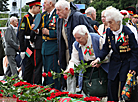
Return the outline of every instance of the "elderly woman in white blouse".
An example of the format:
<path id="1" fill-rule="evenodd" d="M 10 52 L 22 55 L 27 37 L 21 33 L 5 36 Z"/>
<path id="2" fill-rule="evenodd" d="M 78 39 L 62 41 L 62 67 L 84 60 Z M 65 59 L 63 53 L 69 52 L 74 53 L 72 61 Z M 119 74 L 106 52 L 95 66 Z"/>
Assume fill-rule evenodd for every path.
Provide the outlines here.
<path id="1" fill-rule="evenodd" d="M 126 26 L 122 25 L 122 21 L 123 17 L 119 11 L 114 9 L 108 9 L 110 10 L 106 10 L 105 15 L 106 16 L 106 20 L 108 23 L 110 28 L 107 28 L 106 33 L 106 38 L 105 43 L 103 46 L 102 53 L 95 59 L 97 60 L 92 61 L 91 64 L 94 68 L 95 67 L 99 65 L 97 64 L 99 61 L 104 59 L 106 55 L 110 52 L 111 48 L 113 50 L 112 54 L 110 58 L 109 68 L 108 73 L 108 101 L 113 101 L 118 102 L 118 96 L 119 82 L 121 82 L 121 92 L 125 84 L 127 77 L 127 73 L 136 74 L 138 66 L 138 47 L 137 42 L 135 38 L 134 33 Z"/>

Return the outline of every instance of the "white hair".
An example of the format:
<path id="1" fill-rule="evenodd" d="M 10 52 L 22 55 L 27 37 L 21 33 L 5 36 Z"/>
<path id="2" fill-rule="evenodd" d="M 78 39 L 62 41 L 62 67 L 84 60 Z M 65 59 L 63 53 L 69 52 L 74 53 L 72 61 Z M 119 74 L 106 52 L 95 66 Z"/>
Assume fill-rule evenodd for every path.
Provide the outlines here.
<path id="1" fill-rule="evenodd" d="M 10 19 L 10 23 L 13 21 L 17 20 L 18 18 L 14 16 L 13 15 Z"/>
<path id="2" fill-rule="evenodd" d="M 47 0 L 48 3 L 52 2 L 55 6 L 56 3 L 56 0 Z"/>
<path id="3" fill-rule="evenodd" d="M 63 0 L 59 0 L 55 5 L 55 8 L 57 8 L 61 7 L 63 9 L 68 8 L 69 11 L 70 7 L 70 3 L 67 1 Z"/>
<path id="4" fill-rule="evenodd" d="M 88 7 L 85 11 L 86 14 L 90 15 L 95 12 L 96 12 L 96 9 L 93 7 Z"/>
<path id="5" fill-rule="evenodd" d="M 123 15 L 119 12 L 119 10 L 112 8 L 110 9 L 108 9 L 105 11 L 106 21 L 113 20 L 117 21 L 115 22 L 120 21 L 120 24 L 122 24 Z"/>
<path id="6" fill-rule="evenodd" d="M 73 31 L 73 35 L 75 35 L 77 33 L 81 35 L 85 35 L 86 33 L 89 34 L 89 32 L 86 26 L 84 25 L 79 25 L 75 27 Z"/>

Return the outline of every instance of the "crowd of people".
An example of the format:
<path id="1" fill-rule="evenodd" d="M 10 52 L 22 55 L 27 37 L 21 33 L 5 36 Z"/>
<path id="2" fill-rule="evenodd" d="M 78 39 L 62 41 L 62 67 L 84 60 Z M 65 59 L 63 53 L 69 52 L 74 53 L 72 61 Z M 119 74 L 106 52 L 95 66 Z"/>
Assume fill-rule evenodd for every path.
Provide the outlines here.
<path id="1" fill-rule="evenodd" d="M 18 75 L 22 69 L 22 79 L 32 84 L 47 85 L 52 84 L 51 88 L 55 88 L 59 90 L 66 90 L 70 92 L 76 92 L 76 87 L 79 87 L 79 91 L 82 92 L 82 83 L 84 79 L 81 71 L 78 76 L 74 76 L 73 78 L 68 78 L 66 82 L 62 74 L 60 79 L 54 79 L 51 77 L 45 77 L 42 83 L 42 68 L 47 73 L 52 70 L 57 73 L 61 73 L 61 67 L 64 71 L 64 74 L 69 72 L 70 68 L 74 68 L 74 65 L 78 65 L 81 64 L 81 60 L 91 65 L 92 67 L 88 68 L 86 73 L 84 75 L 89 74 L 94 67 L 94 74 L 99 70 L 96 69 L 100 68 L 108 77 L 108 91 L 107 93 L 108 101 L 113 101 L 117 102 L 119 100 L 118 95 L 118 89 L 122 90 L 125 84 L 127 77 L 127 73 L 129 73 L 137 75 L 138 71 L 138 36 L 137 30 L 138 14 L 134 7 L 128 7 L 120 11 L 116 8 L 110 6 L 101 12 L 101 19 L 103 24 L 99 24 L 96 20 L 96 9 L 93 7 L 88 7 L 85 11 L 85 15 L 79 11 L 75 4 L 72 3 L 65 0 L 58 0 L 56 3 L 56 0 L 44 0 L 44 4 L 43 6 L 45 11 L 41 15 L 41 17 L 36 19 L 36 16 L 40 13 L 41 5 L 41 0 L 33 0 L 25 4 L 30 6 L 29 7 L 28 13 L 24 15 L 22 19 L 18 22 L 18 18 L 13 16 L 10 19 L 10 24 L 6 31 L 4 36 L 6 44 L 5 50 L 5 54 L 2 46 L 1 37 L 0 40 L 0 52 L 4 53 L 0 55 L 0 75 L 5 75 L 4 80 L 8 76 Z M 2 67 L 2 60 L 6 54 L 8 61 L 8 65 L 5 74 Z M 17 65 L 17 52 L 21 57 L 20 66 Z M 85 53 L 86 50 L 89 50 L 93 53 Z M 104 60 L 105 59 L 107 60 L 100 64 L 97 63 Z M 121 81 L 121 87 L 118 86 Z M 31 54 L 28 54 L 28 49 Z M 34 24 L 35 19 L 37 23 Z M 17 30 L 14 29 L 18 26 Z M 99 76 L 95 74 L 95 77 Z M 16 68 L 19 67 L 19 69 Z"/>

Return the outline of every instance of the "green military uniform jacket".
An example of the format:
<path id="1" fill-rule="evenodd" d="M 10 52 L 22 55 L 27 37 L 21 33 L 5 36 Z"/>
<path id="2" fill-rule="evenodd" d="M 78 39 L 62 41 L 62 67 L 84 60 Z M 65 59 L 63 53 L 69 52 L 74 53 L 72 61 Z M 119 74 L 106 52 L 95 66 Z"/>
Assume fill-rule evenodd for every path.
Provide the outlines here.
<path id="1" fill-rule="evenodd" d="M 56 53 L 58 51 L 57 42 L 57 32 L 56 28 L 58 16 L 56 13 L 56 9 L 55 9 L 52 14 L 50 18 L 49 19 L 49 15 L 47 13 L 44 17 L 44 28 L 47 28 L 49 31 L 49 36 L 45 35 L 42 36 L 43 40 L 42 49 L 42 55 L 50 55 Z"/>

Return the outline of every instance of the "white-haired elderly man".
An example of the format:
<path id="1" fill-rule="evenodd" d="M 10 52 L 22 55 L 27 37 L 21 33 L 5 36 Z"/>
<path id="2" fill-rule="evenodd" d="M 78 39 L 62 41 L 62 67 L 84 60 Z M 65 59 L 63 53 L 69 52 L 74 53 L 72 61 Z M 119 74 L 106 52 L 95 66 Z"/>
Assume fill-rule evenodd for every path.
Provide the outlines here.
<path id="1" fill-rule="evenodd" d="M 134 33 L 126 26 L 122 25 L 122 21 L 123 17 L 119 11 L 114 9 L 108 9 L 110 10 L 106 10 L 105 15 L 110 28 L 107 28 L 106 35 L 106 40 L 101 53 L 100 54 L 97 58 L 99 58 L 93 61 L 92 61 L 91 65 L 94 67 L 96 67 L 99 60 L 103 60 L 107 54 L 108 54 L 111 49 L 113 50 L 112 54 L 110 58 L 110 61 L 108 73 L 108 101 L 113 101 L 117 102 L 118 101 L 118 97 L 119 81 L 121 82 L 121 93 L 127 78 L 127 73 L 135 74 L 137 72 L 138 64 L 138 47 L 137 42 L 135 38 Z"/>
<path id="2" fill-rule="evenodd" d="M 70 61 L 69 60 L 69 64 L 67 68 L 64 72 L 64 73 L 69 72 L 70 67 L 71 68 L 74 68 L 74 64 L 78 66 L 80 63 L 81 65 L 81 60 L 83 60 L 83 62 L 90 64 L 92 60 L 93 61 L 100 53 L 100 50 L 102 45 L 101 40 L 104 38 L 100 37 L 97 33 L 89 33 L 89 32 L 86 26 L 84 25 L 79 25 L 75 27 L 73 31 L 73 34 L 76 40 L 73 44 L 73 48 Z M 71 81 L 70 82 L 70 83 L 67 83 L 67 89 L 71 92 L 75 92 L 76 85 L 75 81 L 76 83 L 75 77 L 72 79 L 68 78 L 67 81 L 68 82 L 68 80 L 73 80 Z M 100 70 L 104 73 L 106 74 L 101 74 L 103 78 L 103 75 L 107 75 L 107 74 L 108 73 L 104 72 L 108 70 L 108 63 L 104 63 L 105 65 L 101 67 L 100 66 Z M 82 90 L 82 84 L 83 76 L 82 78 L 83 73 L 82 75 L 80 72 L 78 80 L 79 85 L 79 89 Z M 87 71 L 84 75 L 85 76 L 89 76 L 92 69 L 91 67 L 86 69 Z M 94 73 L 93 73 L 95 78 L 98 77 L 98 74 L 94 74 L 97 73 L 98 69 L 96 68 L 94 68 Z M 85 53 L 88 48 L 92 53 L 91 54 L 89 53 Z"/>
<path id="3" fill-rule="evenodd" d="M 17 51 L 21 50 L 20 49 L 19 41 L 16 35 L 17 32 L 15 31 L 18 24 L 18 20 L 17 17 L 12 16 L 10 19 L 10 24 L 8 28 L 6 29 L 5 36 L 6 46 L 6 50 L 5 52 L 7 56 L 9 64 L 8 62 L 8 66 L 5 74 L 5 76 L 17 75 L 18 77 L 17 69 L 17 65 L 15 59 L 17 52 Z"/>
<path id="4" fill-rule="evenodd" d="M 98 28 L 99 26 L 99 24 L 96 20 L 96 9 L 93 7 L 88 7 L 85 11 L 85 13 L 91 26 L 94 27 L 95 24 Z M 96 31 L 95 29 L 95 33 L 98 33 Z"/>
<path id="5" fill-rule="evenodd" d="M 58 42 L 59 54 L 59 61 L 60 67 L 64 69 L 65 70 L 69 62 L 70 56 L 71 58 L 72 49 L 72 45 L 75 40 L 74 36 L 73 35 L 73 29 L 78 25 L 86 25 L 86 26 L 90 32 L 94 32 L 93 28 L 90 26 L 87 20 L 87 17 L 85 16 L 80 12 L 78 12 L 76 7 L 71 1 L 70 3 L 67 1 L 63 0 L 59 0 L 56 4 L 55 6 L 57 11 L 57 13 L 59 17 L 57 27 Z M 62 82 L 65 82 L 65 80 L 63 79 L 64 81 Z M 63 86 L 65 85 L 62 86 L 64 87 L 67 85 Z"/>

